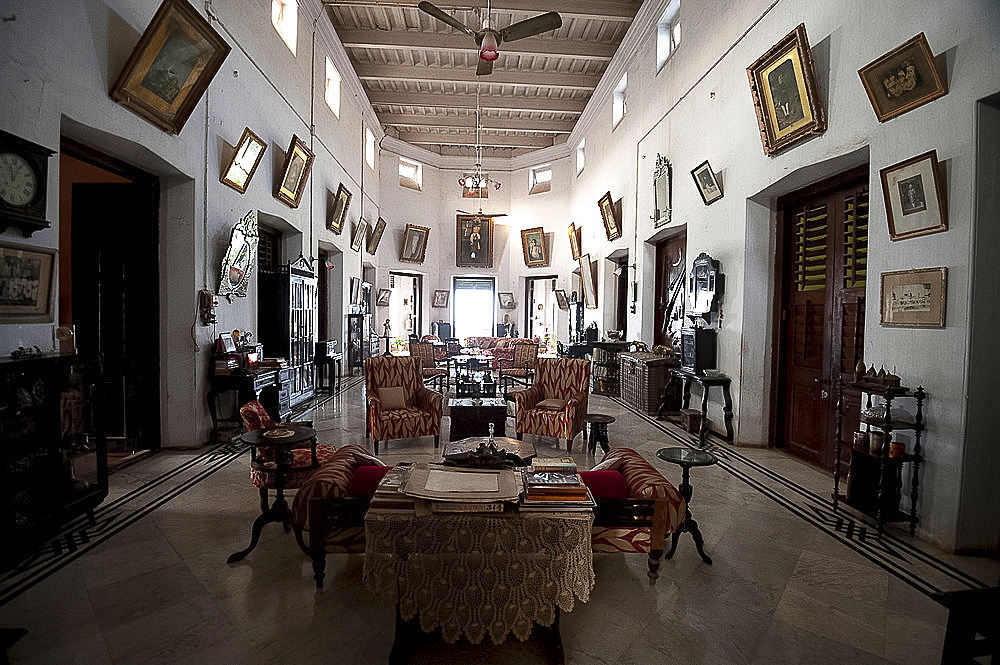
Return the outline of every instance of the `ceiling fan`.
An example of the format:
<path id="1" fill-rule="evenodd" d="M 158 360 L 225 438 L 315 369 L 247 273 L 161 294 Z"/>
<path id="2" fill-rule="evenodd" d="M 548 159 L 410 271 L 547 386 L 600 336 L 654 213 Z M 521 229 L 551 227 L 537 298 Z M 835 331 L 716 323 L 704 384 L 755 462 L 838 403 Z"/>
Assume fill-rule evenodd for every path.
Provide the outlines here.
<path id="1" fill-rule="evenodd" d="M 488 0 L 485 17 L 480 30 L 476 31 L 459 21 L 430 2 L 422 1 L 418 3 L 418 8 L 436 19 L 474 38 L 480 48 L 479 61 L 476 72 L 477 76 L 488 75 L 493 72 L 493 63 L 499 56 L 499 45 L 504 41 L 511 41 L 533 36 L 561 27 L 562 22 L 558 12 L 547 12 L 513 24 L 505 28 L 497 30 L 492 26 L 490 4 Z"/>
<path id="2" fill-rule="evenodd" d="M 491 179 L 488 174 L 483 175 L 482 166 L 480 136 L 481 124 L 479 98 L 479 93 L 477 89 L 476 108 L 476 155 L 475 172 L 471 175 L 459 178 L 458 183 L 463 188 L 467 187 L 471 189 L 488 188 L 492 185 L 498 191 L 502 184 Z M 482 218 L 505 217 L 506 213 L 484 213 L 481 204 L 477 213 L 470 213 L 463 210 L 456 210 L 462 214 Z"/>

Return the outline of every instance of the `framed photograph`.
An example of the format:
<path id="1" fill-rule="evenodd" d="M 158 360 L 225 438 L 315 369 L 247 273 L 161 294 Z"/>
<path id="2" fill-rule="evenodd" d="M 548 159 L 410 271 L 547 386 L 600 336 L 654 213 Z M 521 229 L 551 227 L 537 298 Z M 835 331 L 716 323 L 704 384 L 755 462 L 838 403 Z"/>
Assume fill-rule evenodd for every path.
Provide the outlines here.
<path id="1" fill-rule="evenodd" d="M 234 227 L 231 233 L 229 245 L 222 261 L 218 294 L 231 302 L 233 297 L 246 297 L 249 280 L 256 262 L 259 234 L 256 208 L 249 211 Z"/>
<path id="2" fill-rule="evenodd" d="M 583 286 L 584 304 L 587 309 L 595 309 L 598 307 L 597 302 L 597 290 L 595 277 L 589 254 L 585 254 L 580 258 L 579 263 L 581 278 Z"/>
<path id="3" fill-rule="evenodd" d="M 881 325 L 887 327 L 945 328 L 947 280 L 947 267 L 941 267 L 881 273 L 880 304 Z"/>
<path id="4" fill-rule="evenodd" d="M 367 221 L 362 218 L 359 221 L 352 236 L 351 246 L 352 250 L 360 252 L 366 236 L 367 226 L 368 225 Z"/>
<path id="5" fill-rule="evenodd" d="M 886 209 L 890 239 L 896 240 L 939 232 L 947 230 L 947 210 L 944 198 L 944 188 L 938 173 L 938 164 L 935 150 L 931 151 L 879 170 Z"/>
<path id="6" fill-rule="evenodd" d="M 621 227 L 617 219 L 615 212 L 615 208 L 610 191 L 599 199 L 598 204 L 604 224 L 608 241 L 612 241 L 621 237 Z"/>
<path id="7" fill-rule="evenodd" d="M 361 280 L 357 277 L 350 277 L 350 305 L 355 305 L 359 304 L 360 288 Z"/>
<path id="8" fill-rule="evenodd" d="M 569 301 L 566 294 L 565 290 L 561 289 L 554 290 L 557 301 L 558 307 L 563 310 L 569 310 Z"/>
<path id="9" fill-rule="evenodd" d="M 1 242 L 0 247 L 0 323 L 47 323 L 54 321 L 54 294 L 56 259 L 57 250 L 53 249 Z"/>
<path id="10" fill-rule="evenodd" d="M 141 36 L 124 67 L 109 92 L 112 99 L 161 129 L 175 135 L 179 133 L 232 48 L 196 9 L 185 0 L 164 0 Z"/>
<path id="11" fill-rule="evenodd" d="M 858 72 L 878 120 L 883 122 L 947 94 L 947 89 L 940 76 L 924 33 L 920 33 L 895 49 L 862 68 Z"/>
<path id="12" fill-rule="evenodd" d="M 382 288 L 384 289 L 379 289 L 376 301 L 376 305 L 380 307 L 388 307 L 392 291 L 389 289 Z"/>
<path id="13" fill-rule="evenodd" d="M 488 268 L 492 267 L 493 257 L 493 229 L 494 223 L 492 218 L 478 215 L 457 215 L 456 230 L 456 267 L 477 267 Z"/>
<path id="14" fill-rule="evenodd" d="M 410 224 L 407 224 L 404 232 L 403 243 L 399 260 L 403 262 L 420 263 L 424 263 L 429 229 L 428 227 L 423 227 Z"/>
<path id="15" fill-rule="evenodd" d="M 796 28 L 770 49 L 747 69 L 749 81 L 764 151 L 768 155 L 775 154 L 812 134 L 822 133 L 826 128 L 826 119 L 819 97 L 815 78 L 813 58 L 809 46 L 804 24 L 799 24 Z"/>
<path id="16" fill-rule="evenodd" d="M 500 309 L 515 309 L 515 303 L 513 293 L 509 292 L 498 292 L 498 296 L 499 304 Z"/>
<path id="17" fill-rule="evenodd" d="M 217 346 L 222 353 L 236 353 L 237 348 L 233 334 L 228 332 L 220 334 Z"/>
<path id="18" fill-rule="evenodd" d="M 341 234 L 346 215 L 352 197 L 351 193 L 342 182 L 338 188 L 336 196 L 333 202 L 332 210 L 327 221 L 327 228 L 335 234 Z"/>
<path id="19" fill-rule="evenodd" d="M 572 256 L 573 260 L 578 260 L 581 254 L 581 247 L 579 235 L 580 234 L 580 230 L 576 228 L 575 223 L 571 223 L 567 228 Z"/>
<path id="20" fill-rule="evenodd" d="M 705 205 L 708 205 L 722 198 L 723 194 L 722 190 L 717 178 L 708 161 L 707 160 L 691 171 L 694 180 Z"/>
<path id="21" fill-rule="evenodd" d="M 235 148 L 234 151 L 220 178 L 220 182 L 233 188 L 241 194 L 245 193 L 246 189 L 253 174 L 261 161 L 267 145 L 247 126 Z"/>
<path id="22" fill-rule="evenodd" d="M 435 290 L 433 296 L 432 307 L 437 308 L 447 308 L 448 306 L 450 292 L 447 290 Z"/>
<path id="23" fill-rule="evenodd" d="M 521 231 L 522 248 L 523 252 L 524 262 L 527 267 L 544 266 L 548 264 L 547 259 L 547 250 L 545 242 L 545 233 L 543 227 L 534 227 L 536 228 L 526 229 Z"/>
<path id="24" fill-rule="evenodd" d="M 368 253 L 374 255 L 380 242 L 386 226 L 386 222 L 383 218 L 379 217 L 376 223 L 371 236 L 368 240 L 366 249 Z"/>
<path id="25" fill-rule="evenodd" d="M 281 181 L 276 190 L 274 196 L 291 207 L 297 209 L 313 164 L 314 155 L 302 140 L 294 134 L 285 157 L 281 172 Z"/>

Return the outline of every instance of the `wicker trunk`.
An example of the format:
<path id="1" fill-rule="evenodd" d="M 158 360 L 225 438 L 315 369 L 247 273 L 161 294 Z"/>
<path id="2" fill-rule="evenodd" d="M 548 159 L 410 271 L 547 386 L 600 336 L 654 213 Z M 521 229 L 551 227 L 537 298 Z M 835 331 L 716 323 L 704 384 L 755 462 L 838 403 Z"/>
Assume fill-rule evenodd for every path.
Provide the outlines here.
<path id="1" fill-rule="evenodd" d="M 669 377 L 669 369 L 681 366 L 675 357 L 643 352 L 636 353 L 623 353 L 619 355 L 621 395 L 625 402 L 640 411 L 654 416 L 657 412 L 661 402 L 663 390 Z M 680 408 L 680 390 L 672 390 L 673 395 L 668 396 L 668 410 L 674 411 Z"/>

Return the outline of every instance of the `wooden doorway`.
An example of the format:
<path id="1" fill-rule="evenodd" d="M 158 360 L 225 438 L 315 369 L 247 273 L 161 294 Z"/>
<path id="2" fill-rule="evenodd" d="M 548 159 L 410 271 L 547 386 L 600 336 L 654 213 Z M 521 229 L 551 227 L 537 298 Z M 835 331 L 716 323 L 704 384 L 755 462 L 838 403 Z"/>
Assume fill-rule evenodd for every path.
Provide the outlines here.
<path id="1" fill-rule="evenodd" d="M 827 468 L 833 468 L 835 453 L 834 429 L 838 379 L 849 380 L 863 352 L 868 225 L 868 164 L 778 200 L 778 229 L 780 254 L 775 283 L 779 285 L 779 328 L 775 431 L 774 441 L 790 453 Z M 845 393 L 846 424 L 860 408 L 860 393 Z M 845 426 L 843 435 L 850 451 L 851 426 Z"/>
<path id="2" fill-rule="evenodd" d="M 654 333 L 653 344 L 671 346 L 675 349 L 680 350 L 680 330 L 685 324 L 684 316 L 686 297 L 686 232 L 682 231 L 656 244 L 655 302 L 654 315 Z"/>

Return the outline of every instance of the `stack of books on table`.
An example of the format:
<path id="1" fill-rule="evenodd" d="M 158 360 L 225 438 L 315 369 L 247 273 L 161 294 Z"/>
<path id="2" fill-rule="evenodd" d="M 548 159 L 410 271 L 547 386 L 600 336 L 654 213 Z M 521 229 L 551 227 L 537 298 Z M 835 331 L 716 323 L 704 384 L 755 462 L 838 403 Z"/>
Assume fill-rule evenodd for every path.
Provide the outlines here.
<path id="1" fill-rule="evenodd" d="M 369 505 L 370 510 L 411 510 L 415 507 L 413 498 L 401 491 L 410 469 L 410 464 L 402 463 L 389 470 L 378 485 Z"/>
<path id="2" fill-rule="evenodd" d="M 575 473 L 577 472 L 577 465 L 575 461 L 572 457 L 535 457 L 530 466 L 536 471 Z"/>
<path id="3" fill-rule="evenodd" d="M 589 511 L 595 507 L 595 503 L 588 489 L 575 469 L 571 471 L 553 471 L 539 470 L 535 465 L 524 468 L 523 475 L 524 491 L 520 506 L 520 511 Z"/>

